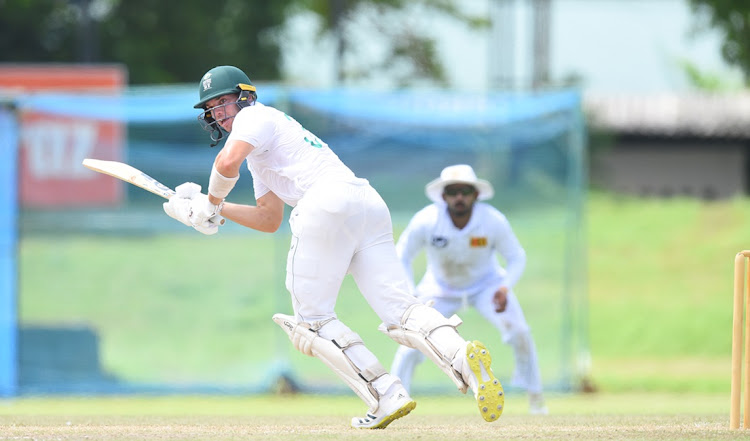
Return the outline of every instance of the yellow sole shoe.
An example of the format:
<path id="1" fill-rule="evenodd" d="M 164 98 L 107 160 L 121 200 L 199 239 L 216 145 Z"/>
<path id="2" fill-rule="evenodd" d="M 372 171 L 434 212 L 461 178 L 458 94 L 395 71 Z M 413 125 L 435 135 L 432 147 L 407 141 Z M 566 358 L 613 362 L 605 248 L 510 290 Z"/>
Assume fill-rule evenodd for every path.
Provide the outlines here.
<path id="1" fill-rule="evenodd" d="M 502 386 L 500 382 L 494 375 L 491 369 L 491 356 L 485 345 L 476 340 L 467 345 L 466 354 L 468 365 L 472 373 L 477 378 L 477 390 L 475 396 L 480 413 L 486 422 L 491 422 L 496 421 L 501 415 L 504 409 L 504 394 Z"/>

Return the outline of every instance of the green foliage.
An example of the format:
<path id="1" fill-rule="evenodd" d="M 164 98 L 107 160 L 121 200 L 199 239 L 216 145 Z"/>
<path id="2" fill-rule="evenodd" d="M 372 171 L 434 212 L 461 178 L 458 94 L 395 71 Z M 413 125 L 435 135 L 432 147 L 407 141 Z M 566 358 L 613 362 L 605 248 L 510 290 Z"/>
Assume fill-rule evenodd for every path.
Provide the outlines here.
<path id="1" fill-rule="evenodd" d="M 9 0 L 0 2 L 0 62 L 99 62 L 122 63 L 128 67 L 130 84 L 154 84 L 196 82 L 209 69 L 217 65 L 232 64 L 246 70 L 253 80 L 278 80 L 280 49 L 273 33 L 284 23 L 286 7 L 294 0 L 216 0 L 209 3 L 196 0 L 186 0 L 176 3 L 141 0 L 80 1 L 48 0 L 30 1 Z"/>
<path id="2" fill-rule="evenodd" d="M 209 69 L 217 65 L 232 64 L 244 69 L 253 80 L 278 80 L 280 76 L 281 45 L 277 34 L 291 15 L 305 9 L 321 17 L 321 35 L 332 35 L 337 39 L 340 79 L 368 78 L 386 73 L 395 75 L 397 83 L 405 85 L 417 79 L 428 79 L 444 86 L 446 80 L 442 65 L 438 59 L 433 38 L 418 34 L 406 18 L 407 9 L 434 12 L 474 27 L 487 26 L 487 18 L 463 15 L 454 0 L 272 0 L 217 0 L 213 1 L 183 0 L 179 4 L 141 0 L 0 0 L 0 62 L 103 62 L 124 64 L 128 67 L 130 84 L 160 84 L 194 82 Z M 354 21 L 368 13 L 380 37 L 386 42 L 387 52 L 383 57 L 346 69 L 341 60 L 360 48 L 348 46 L 349 34 L 358 24 Z M 384 16 L 397 17 L 379 23 Z"/>
<path id="3" fill-rule="evenodd" d="M 707 25 L 718 29 L 725 35 L 721 50 L 723 58 L 730 64 L 739 67 L 744 72 L 747 83 L 750 78 L 750 3 L 745 1 L 727 0 L 688 0 L 693 10 L 701 19 L 705 20 Z"/>
<path id="4" fill-rule="evenodd" d="M 318 16 L 322 22 L 321 36 L 331 35 L 337 40 L 338 78 L 340 82 L 373 78 L 387 74 L 393 76 L 398 86 L 408 86 L 419 80 L 428 80 L 443 86 L 447 84 L 446 76 L 435 47 L 436 43 L 433 38 L 421 34 L 414 27 L 409 15 L 436 14 L 449 18 L 472 28 L 484 28 L 490 23 L 486 17 L 468 15 L 463 13 L 455 0 L 299 0 L 298 5 Z M 385 43 L 385 53 L 377 59 L 368 61 L 358 58 L 358 67 L 345 66 L 344 59 L 361 48 L 349 45 L 349 36 L 363 23 L 357 19 L 365 17 L 375 30 L 380 41 Z"/>
<path id="5" fill-rule="evenodd" d="M 224 64 L 236 65 L 246 71 L 253 80 L 265 80 L 278 79 L 279 46 L 268 34 L 283 23 L 285 7 L 290 0 L 263 1 L 219 0 L 208 3 L 199 1 L 181 1 L 178 7 L 168 2 L 154 2 L 146 0 L 123 0 L 116 3 L 112 11 L 99 25 L 102 51 L 102 61 L 125 62 L 129 67 L 131 74 L 131 84 L 195 82 L 211 67 Z"/>
<path id="6" fill-rule="evenodd" d="M 0 2 L 0 61 L 7 62 L 63 62 L 72 61 L 76 52 L 76 18 L 73 11 L 65 1 L 55 0 L 5 0 Z"/>
<path id="7" fill-rule="evenodd" d="M 717 92 L 733 90 L 741 89 L 741 85 L 732 84 L 732 81 L 725 78 L 719 74 L 702 70 L 698 64 L 697 64 L 686 59 L 679 62 L 679 64 L 686 75 L 690 84 L 696 89 L 704 91 Z"/>

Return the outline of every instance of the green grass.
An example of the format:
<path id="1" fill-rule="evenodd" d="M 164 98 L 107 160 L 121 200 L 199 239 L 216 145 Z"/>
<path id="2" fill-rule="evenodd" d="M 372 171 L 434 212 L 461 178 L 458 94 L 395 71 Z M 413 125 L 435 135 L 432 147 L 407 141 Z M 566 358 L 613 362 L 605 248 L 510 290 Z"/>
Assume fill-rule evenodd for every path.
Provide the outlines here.
<path id="1" fill-rule="evenodd" d="M 284 231 L 277 236 L 252 233 L 207 237 L 195 234 L 178 234 L 153 237 L 51 236 L 23 236 L 20 247 L 19 314 L 23 325 L 84 326 L 94 329 L 99 337 L 103 369 L 127 381 L 258 385 L 267 382 L 268 360 L 281 360 L 310 378 L 331 378 L 325 366 L 297 353 L 269 318 L 273 312 L 291 312 L 284 284 L 284 265 L 287 245 Z M 586 236 L 588 255 L 588 316 L 576 318 L 590 325 L 587 337 L 592 351 L 591 377 L 601 391 L 687 391 L 721 393 L 728 391 L 733 257 L 737 251 L 750 247 L 750 199 L 706 203 L 688 199 L 647 200 L 592 193 L 587 201 Z M 548 226 L 561 221 L 519 213 L 508 217 L 529 254 L 529 265 L 517 291 L 537 341 L 545 379 L 553 377 L 563 343 L 559 331 L 563 313 L 559 287 L 566 263 L 559 251 L 566 238 Z M 362 299 L 350 279 L 346 280 L 336 308 L 388 367 L 395 347 L 389 339 L 375 330 L 379 321 Z M 460 329 L 465 336 L 496 335 L 470 310 L 459 313 L 465 322 Z M 509 375 L 512 363 L 510 350 L 495 340 L 487 342 L 495 355 L 501 376 Z M 417 379 L 445 381 L 442 373 L 427 363 L 418 368 Z"/>
<path id="2" fill-rule="evenodd" d="M 591 345 L 594 358 L 594 375 L 601 384 L 610 389 L 728 390 L 730 365 L 733 265 L 735 253 L 750 247 L 750 201 L 743 199 L 708 203 L 690 199 L 648 200 L 593 194 L 589 202 L 589 287 L 591 311 Z"/>

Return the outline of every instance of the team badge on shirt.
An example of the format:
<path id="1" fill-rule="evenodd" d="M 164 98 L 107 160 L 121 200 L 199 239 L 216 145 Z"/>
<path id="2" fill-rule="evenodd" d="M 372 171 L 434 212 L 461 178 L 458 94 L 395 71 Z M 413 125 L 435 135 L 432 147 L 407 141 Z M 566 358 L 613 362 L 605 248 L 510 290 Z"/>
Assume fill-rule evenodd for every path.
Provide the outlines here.
<path id="1" fill-rule="evenodd" d="M 487 237 L 470 237 L 470 246 L 473 247 L 486 247 L 488 243 L 488 241 Z"/>
<path id="2" fill-rule="evenodd" d="M 432 246 L 436 247 L 437 248 L 443 248 L 447 246 L 448 242 L 447 238 L 440 236 L 432 236 L 431 242 Z"/>

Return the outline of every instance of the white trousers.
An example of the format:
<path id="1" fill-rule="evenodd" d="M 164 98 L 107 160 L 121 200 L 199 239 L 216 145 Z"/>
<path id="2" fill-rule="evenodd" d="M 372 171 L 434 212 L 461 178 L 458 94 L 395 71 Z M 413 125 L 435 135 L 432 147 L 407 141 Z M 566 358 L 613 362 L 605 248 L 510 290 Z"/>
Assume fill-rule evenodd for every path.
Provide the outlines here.
<path id="1" fill-rule="evenodd" d="M 434 301 L 433 307 L 445 316 L 449 317 L 458 311 L 463 305 L 467 304 L 473 307 L 500 332 L 503 343 L 510 345 L 514 351 L 515 369 L 510 383 L 515 386 L 526 390 L 530 393 L 542 393 L 542 384 L 535 345 L 529 328 L 518 300 L 512 291 L 508 291 L 506 311 L 499 313 L 495 312 L 492 301 L 496 290 L 500 285 L 500 280 L 489 283 L 475 294 L 464 297 L 442 297 L 439 285 L 431 283 L 422 283 L 418 286 L 419 300 L 425 303 Z M 401 345 L 395 355 L 391 369 L 391 373 L 399 377 L 405 387 L 409 391 L 414 370 L 418 364 L 424 360 L 424 356 L 418 351 Z"/>
<path id="2" fill-rule="evenodd" d="M 341 324 L 336 330 L 325 327 L 319 332 L 322 337 L 330 339 L 347 332 L 346 317 L 338 318 L 334 310 L 340 287 L 347 273 L 351 274 L 363 296 L 386 326 L 398 324 L 408 307 L 419 302 L 412 293 L 405 271 L 397 257 L 393 236 L 390 213 L 383 199 L 364 179 L 353 182 L 318 182 L 311 188 L 292 211 L 289 219 L 292 237 L 287 263 L 286 286 L 291 295 L 294 312 L 298 321 L 311 323 L 337 317 Z M 346 351 L 350 359 L 360 370 L 372 366 L 378 359 L 363 345 L 357 345 Z M 379 389 L 386 389 L 391 382 L 384 378 L 374 386 Z"/>
<path id="3" fill-rule="evenodd" d="M 411 292 L 406 274 L 396 254 L 390 213 L 383 199 L 365 180 L 358 180 L 354 183 L 342 182 L 320 182 L 311 188 L 292 211 L 289 219 L 292 235 L 292 240 L 287 262 L 286 286 L 291 295 L 295 314 L 300 321 L 309 322 L 335 317 L 334 308 L 341 284 L 347 273 L 351 274 L 364 297 L 382 321 L 387 325 L 397 324 L 409 306 L 418 302 Z"/>

